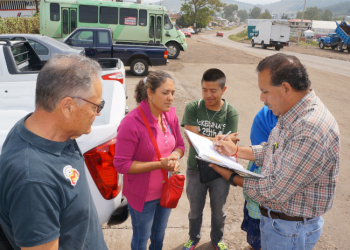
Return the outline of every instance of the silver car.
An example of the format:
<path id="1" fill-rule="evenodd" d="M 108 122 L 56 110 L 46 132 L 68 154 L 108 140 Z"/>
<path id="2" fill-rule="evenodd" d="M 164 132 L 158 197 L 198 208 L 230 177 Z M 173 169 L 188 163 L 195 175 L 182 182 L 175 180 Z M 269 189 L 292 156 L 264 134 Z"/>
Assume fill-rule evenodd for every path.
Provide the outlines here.
<path id="1" fill-rule="evenodd" d="M 47 61 L 54 53 L 63 54 L 73 53 L 76 54 L 85 55 L 85 50 L 81 47 L 72 47 L 66 44 L 52 38 L 44 35 L 34 34 L 0 34 L 0 40 L 6 39 L 7 40 L 23 40 L 25 37 L 36 52 L 42 61 Z"/>

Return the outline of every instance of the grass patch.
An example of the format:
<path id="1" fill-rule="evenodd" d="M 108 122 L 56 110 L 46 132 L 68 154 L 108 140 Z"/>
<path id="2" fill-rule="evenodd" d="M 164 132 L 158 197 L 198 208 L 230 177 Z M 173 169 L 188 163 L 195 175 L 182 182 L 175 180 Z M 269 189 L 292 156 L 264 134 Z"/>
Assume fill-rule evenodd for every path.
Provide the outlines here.
<path id="1" fill-rule="evenodd" d="M 239 42 L 240 41 L 247 40 L 251 40 L 251 38 L 248 38 L 247 33 L 247 29 L 243 30 L 242 32 L 232 35 L 229 36 L 229 39 L 233 41 Z"/>
<path id="2" fill-rule="evenodd" d="M 307 47 L 311 46 L 315 47 L 319 47 L 319 45 L 318 41 L 312 41 L 306 42 L 300 41 L 299 44 L 299 46 L 303 47 Z"/>

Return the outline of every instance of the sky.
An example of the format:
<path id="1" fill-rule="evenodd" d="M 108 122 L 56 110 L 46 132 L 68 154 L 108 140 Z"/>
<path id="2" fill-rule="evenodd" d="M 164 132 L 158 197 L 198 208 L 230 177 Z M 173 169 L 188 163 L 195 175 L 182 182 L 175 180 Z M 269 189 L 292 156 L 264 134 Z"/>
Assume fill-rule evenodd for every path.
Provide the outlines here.
<path id="1" fill-rule="evenodd" d="M 279 0 L 237 0 L 237 1 L 253 4 L 266 4 L 281 1 Z M 144 3 L 159 2 L 159 0 L 144 0 Z M 168 1 L 172 1 L 170 0 L 165 0 Z"/>

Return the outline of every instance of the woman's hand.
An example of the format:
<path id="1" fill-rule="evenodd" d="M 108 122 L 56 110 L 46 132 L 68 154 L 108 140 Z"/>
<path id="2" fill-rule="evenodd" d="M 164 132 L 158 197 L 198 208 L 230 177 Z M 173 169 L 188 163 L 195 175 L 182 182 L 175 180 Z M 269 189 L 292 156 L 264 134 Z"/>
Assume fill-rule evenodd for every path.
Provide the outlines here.
<path id="1" fill-rule="evenodd" d="M 173 171 L 178 171 L 179 167 L 179 164 L 177 160 L 179 156 L 171 155 L 165 158 L 161 158 L 160 161 L 161 166 L 160 167 L 165 170 L 175 172 Z"/>

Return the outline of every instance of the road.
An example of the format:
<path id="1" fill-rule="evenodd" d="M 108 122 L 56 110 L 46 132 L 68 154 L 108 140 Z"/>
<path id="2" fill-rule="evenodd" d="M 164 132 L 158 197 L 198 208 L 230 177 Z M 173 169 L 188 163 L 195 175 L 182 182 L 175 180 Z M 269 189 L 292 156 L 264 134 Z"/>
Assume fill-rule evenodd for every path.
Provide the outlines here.
<path id="1" fill-rule="evenodd" d="M 197 37 L 193 36 L 193 38 L 211 43 L 216 45 L 220 45 L 225 47 L 229 47 L 241 50 L 248 54 L 262 58 L 272 55 L 276 53 L 283 53 L 297 56 L 301 61 L 306 66 L 332 73 L 336 73 L 343 76 L 350 77 L 350 72 L 349 70 L 350 66 L 350 62 L 346 62 L 333 59 L 326 58 L 296 53 L 287 52 L 282 49 L 279 51 L 275 51 L 273 47 L 267 49 L 263 49 L 258 45 L 254 48 L 250 45 L 245 43 L 233 42 L 227 38 L 232 34 L 236 34 L 244 30 L 244 26 L 240 26 L 230 31 L 224 31 L 224 36 L 221 40 L 221 37 L 216 37 L 216 34 L 213 34 L 198 36 Z"/>
<path id="2" fill-rule="evenodd" d="M 211 32 L 193 36 L 187 40 L 188 50 L 181 53 L 179 59 L 171 60 L 168 66 L 149 68 L 153 70 L 161 69 L 168 72 L 174 77 L 176 90 L 174 104 L 179 120 L 181 120 L 186 104 L 193 100 L 201 98 L 200 82 L 203 72 L 209 68 L 218 68 L 225 72 L 227 79 L 227 89 L 224 98 L 237 109 L 240 115 L 239 120 L 240 145 L 250 145 L 249 135 L 252 121 L 256 113 L 264 105 L 259 101 L 260 91 L 257 85 L 257 75 L 255 69 L 259 61 L 266 56 L 276 52 L 272 49 L 264 50 L 257 48 L 253 48 L 248 45 L 234 42 L 227 39 L 228 33 L 239 32 L 240 28 L 230 31 L 224 31 L 226 38 L 217 37 Z M 327 63 L 333 60 L 317 57 L 312 63 L 313 57 L 300 54 L 294 54 L 301 59 L 308 69 L 313 89 L 337 120 L 341 134 L 341 162 L 339 179 L 334 207 L 324 215 L 325 222 L 323 234 L 315 249 L 319 250 L 332 249 L 349 249 L 348 240 L 350 229 L 350 182 L 346 179 L 350 174 L 350 169 L 347 164 L 350 160 L 350 132 L 348 128 L 350 121 L 350 113 L 347 109 L 350 105 L 349 74 L 342 68 L 337 70 L 326 67 L 319 62 L 323 61 Z M 224 239 L 230 249 L 243 249 L 246 245 L 246 235 L 240 228 L 243 216 L 242 210 L 244 201 L 241 188 L 231 187 L 225 209 L 227 214 Z M 163 249 L 170 249 L 181 250 L 183 245 L 188 239 L 188 221 L 187 217 L 189 206 L 185 191 L 177 208 L 172 211 L 168 224 Z M 109 250 L 123 250 L 129 249 L 132 235 L 131 221 L 130 217 L 124 224 L 111 227 L 103 226 L 103 231 Z M 196 249 L 205 250 L 214 250 L 210 242 L 210 206 L 209 199 L 207 199 L 203 215 L 202 238 Z M 137 106 L 133 96 L 133 92 L 136 85 L 143 78 L 132 76 L 128 71 L 126 79 L 128 86 L 128 97 L 127 104 L 131 110 Z M 181 171 L 185 173 L 188 151 L 186 151 L 185 157 L 180 161 Z M 336 64 L 343 65 L 344 61 L 334 60 Z M 241 165 L 247 166 L 247 161 L 240 160 Z"/>

